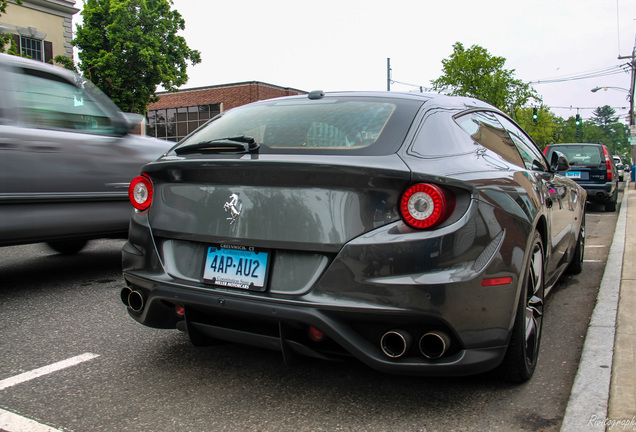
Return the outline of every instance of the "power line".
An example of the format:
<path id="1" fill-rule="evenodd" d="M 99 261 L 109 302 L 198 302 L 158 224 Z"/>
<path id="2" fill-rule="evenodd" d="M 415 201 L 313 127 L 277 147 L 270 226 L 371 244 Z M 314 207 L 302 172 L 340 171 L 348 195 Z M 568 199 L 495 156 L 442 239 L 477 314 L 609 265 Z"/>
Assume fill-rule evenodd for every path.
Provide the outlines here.
<path id="1" fill-rule="evenodd" d="M 612 75 L 629 72 L 629 64 L 624 64 L 622 65 L 617 65 L 596 70 L 558 77 L 544 79 L 542 80 L 530 81 L 529 84 L 542 84 L 557 83 L 585 79 L 593 78 Z"/>

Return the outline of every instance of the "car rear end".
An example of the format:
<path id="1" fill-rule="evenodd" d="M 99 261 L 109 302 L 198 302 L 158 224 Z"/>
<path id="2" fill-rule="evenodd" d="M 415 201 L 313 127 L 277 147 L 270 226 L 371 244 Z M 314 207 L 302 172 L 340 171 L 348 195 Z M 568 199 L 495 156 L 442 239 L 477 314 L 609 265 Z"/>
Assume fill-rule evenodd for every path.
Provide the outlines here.
<path id="1" fill-rule="evenodd" d="M 256 105 L 259 119 L 267 118 L 267 127 L 228 115 L 225 120 L 192 136 L 167 155 L 144 167 L 144 174 L 132 184 L 131 199 L 138 208 L 131 221 L 129 239 L 122 252 L 126 287 L 121 296 L 133 318 L 150 327 L 184 329 L 194 344 L 206 344 L 213 340 L 229 340 L 282 351 L 287 361 L 298 354 L 327 359 L 351 354 L 370 366 L 386 372 L 425 374 L 472 374 L 495 368 L 505 353 L 518 297 L 519 273 L 524 255 L 506 252 L 525 247 L 527 236 L 507 235 L 501 225 L 514 219 L 485 200 L 474 200 L 471 185 L 449 180 L 432 171 L 444 165 L 430 161 L 431 174 L 419 174 L 415 183 L 412 169 L 398 153 L 426 99 L 408 96 L 397 102 L 390 98 L 318 97 L 312 102 L 295 97 Z M 526 226 L 515 220 L 509 226 Z"/>
<path id="2" fill-rule="evenodd" d="M 553 152 L 558 151 L 566 155 L 570 164 L 570 170 L 560 173 L 581 185 L 587 192 L 587 201 L 603 204 L 608 211 L 615 211 L 618 191 L 618 176 L 611 153 L 605 145 L 589 143 L 573 143 L 571 144 L 558 144 L 550 145 L 544 150 L 549 161 Z"/>

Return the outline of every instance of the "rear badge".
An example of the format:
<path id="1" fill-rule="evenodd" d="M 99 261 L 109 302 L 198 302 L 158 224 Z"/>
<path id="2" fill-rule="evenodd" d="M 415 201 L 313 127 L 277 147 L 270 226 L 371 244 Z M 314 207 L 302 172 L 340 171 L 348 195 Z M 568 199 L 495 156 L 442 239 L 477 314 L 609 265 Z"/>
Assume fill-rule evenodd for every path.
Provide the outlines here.
<path id="1" fill-rule="evenodd" d="M 225 218 L 229 221 L 230 225 L 234 224 L 237 220 L 242 210 L 242 201 L 239 199 L 238 194 L 234 193 L 230 195 L 230 200 L 224 204 L 224 208 L 225 212 L 229 212 L 231 217 Z"/>

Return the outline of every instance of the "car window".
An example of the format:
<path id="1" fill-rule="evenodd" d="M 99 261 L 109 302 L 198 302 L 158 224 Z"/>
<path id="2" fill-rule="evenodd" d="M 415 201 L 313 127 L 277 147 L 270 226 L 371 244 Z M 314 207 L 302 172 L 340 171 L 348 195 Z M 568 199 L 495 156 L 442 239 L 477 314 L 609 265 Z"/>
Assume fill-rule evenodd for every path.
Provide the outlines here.
<path id="1" fill-rule="evenodd" d="M 508 132 L 514 144 L 517 148 L 522 159 L 523 159 L 526 169 L 544 171 L 549 171 L 548 165 L 542 153 L 530 138 L 515 124 L 506 118 L 500 115 L 496 115 L 497 118 Z"/>
<path id="2" fill-rule="evenodd" d="M 395 151 L 402 141 L 422 101 L 405 101 L 393 103 L 381 98 L 367 98 L 349 99 L 345 97 L 336 99 L 311 100 L 304 98 L 265 102 L 236 108 L 216 117 L 184 140 L 179 147 L 183 149 L 202 143 L 236 137 L 250 137 L 260 145 L 259 153 L 313 153 L 388 154 Z"/>
<path id="3" fill-rule="evenodd" d="M 571 165 L 591 165 L 595 166 L 600 164 L 605 161 L 605 159 L 600 146 L 596 145 L 575 144 L 559 145 L 554 147 L 550 147 L 549 156 L 555 151 L 558 151 L 564 154 L 568 159 Z"/>
<path id="4" fill-rule="evenodd" d="M 81 88 L 74 85 L 55 75 L 27 69 L 23 69 L 20 74 L 15 75 L 16 88 L 15 93 L 16 108 L 21 122 L 32 127 L 48 129 L 60 129 L 110 135 L 116 133 L 116 129 L 111 119 L 91 97 Z"/>
<path id="5" fill-rule="evenodd" d="M 484 147 L 498 154 L 508 162 L 524 168 L 524 163 L 506 131 L 493 115 L 493 113 L 487 112 L 473 112 L 456 118 L 457 124 L 477 142 Z"/>

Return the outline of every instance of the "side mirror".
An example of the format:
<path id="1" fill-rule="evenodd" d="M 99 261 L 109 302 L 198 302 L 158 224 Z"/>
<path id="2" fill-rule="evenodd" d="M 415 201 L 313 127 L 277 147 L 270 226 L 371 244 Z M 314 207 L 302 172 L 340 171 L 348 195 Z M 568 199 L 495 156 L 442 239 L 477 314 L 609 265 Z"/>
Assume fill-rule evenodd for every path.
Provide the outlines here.
<path id="1" fill-rule="evenodd" d="M 133 130 L 144 120 L 144 116 L 140 114 L 134 113 L 122 112 L 123 115 L 129 132 Z"/>
<path id="2" fill-rule="evenodd" d="M 552 154 L 550 164 L 551 169 L 556 172 L 567 171 L 571 168 L 568 160 L 566 156 L 562 153 L 558 151 L 554 151 Z"/>

